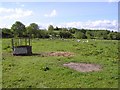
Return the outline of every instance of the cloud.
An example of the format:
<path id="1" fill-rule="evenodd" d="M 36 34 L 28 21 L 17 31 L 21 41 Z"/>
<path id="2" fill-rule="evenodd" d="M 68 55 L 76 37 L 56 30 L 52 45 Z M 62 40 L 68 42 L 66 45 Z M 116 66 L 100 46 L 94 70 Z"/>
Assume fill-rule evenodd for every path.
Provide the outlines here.
<path id="1" fill-rule="evenodd" d="M 16 5 L 22 7 L 26 6 L 21 2 L 15 2 Z"/>
<path id="2" fill-rule="evenodd" d="M 57 15 L 57 14 L 56 10 L 52 10 L 50 14 L 46 14 L 43 16 L 48 17 L 53 17 Z"/>
<path id="3" fill-rule="evenodd" d="M 0 18 L 1 20 L 10 19 L 17 19 L 29 16 L 33 14 L 33 11 L 29 10 L 25 10 L 20 8 L 0 8 Z"/>
<path id="4" fill-rule="evenodd" d="M 24 4 L 20 4 L 21 7 L 25 7 L 25 5 Z"/>
<path id="5" fill-rule="evenodd" d="M 97 21 L 93 21 L 81 22 L 73 22 L 63 23 L 60 25 L 58 26 L 61 27 L 66 27 L 66 28 L 70 27 L 73 28 L 71 27 L 82 29 L 80 28 L 89 29 L 98 29 L 99 30 L 103 29 L 106 30 L 104 29 L 117 31 L 118 29 L 118 24 L 117 20 L 95 20 Z"/>
<path id="6" fill-rule="evenodd" d="M 21 7 L 24 7 L 26 5 L 22 4 Z"/>
<path id="7" fill-rule="evenodd" d="M 50 25 L 53 25 L 53 27 L 57 26 L 52 22 L 43 23 L 41 22 L 36 22 L 34 23 L 38 24 L 40 29 L 48 29 L 49 24 Z M 28 23 L 28 25 L 29 25 L 29 24 Z"/>
<path id="8" fill-rule="evenodd" d="M 37 22 L 41 29 L 42 28 L 47 29 L 49 25 L 53 25 L 55 28 L 56 26 L 60 28 L 65 28 L 63 27 L 68 28 L 74 28 L 83 29 L 81 28 L 85 29 L 100 30 L 107 30 L 114 31 L 118 31 L 118 24 L 117 20 L 100 20 L 90 21 L 91 20 L 84 22 L 67 22 L 56 24 L 52 22 L 46 23 L 39 23 Z"/>
<path id="9" fill-rule="evenodd" d="M 119 0 L 108 0 L 108 2 L 119 2 Z"/>

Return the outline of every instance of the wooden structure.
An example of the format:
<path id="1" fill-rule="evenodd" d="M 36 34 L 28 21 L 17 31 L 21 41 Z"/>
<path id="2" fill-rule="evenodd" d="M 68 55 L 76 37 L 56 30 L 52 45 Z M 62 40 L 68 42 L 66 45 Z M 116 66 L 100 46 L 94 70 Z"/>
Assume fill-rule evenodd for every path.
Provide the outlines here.
<path id="1" fill-rule="evenodd" d="M 12 39 L 12 45 L 13 55 L 32 55 L 32 49 L 31 42 L 30 38 L 16 38 Z"/>

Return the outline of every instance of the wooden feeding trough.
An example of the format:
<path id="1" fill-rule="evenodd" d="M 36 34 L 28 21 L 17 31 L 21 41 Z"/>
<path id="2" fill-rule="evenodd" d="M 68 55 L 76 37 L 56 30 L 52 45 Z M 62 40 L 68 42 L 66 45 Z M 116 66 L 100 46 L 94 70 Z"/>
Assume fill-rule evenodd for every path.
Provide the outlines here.
<path id="1" fill-rule="evenodd" d="M 12 40 L 12 45 L 13 55 L 17 55 L 15 56 L 20 55 L 32 55 L 32 49 L 31 42 L 30 38 L 16 38 L 18 39 L 15 38 L 13 39 Z"/>

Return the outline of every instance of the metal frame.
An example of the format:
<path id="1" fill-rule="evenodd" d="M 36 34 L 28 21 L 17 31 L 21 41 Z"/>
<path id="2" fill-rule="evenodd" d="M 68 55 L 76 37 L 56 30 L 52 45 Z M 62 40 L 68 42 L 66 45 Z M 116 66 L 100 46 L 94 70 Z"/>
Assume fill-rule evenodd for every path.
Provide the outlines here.
<path id="1" fill-rule="evenodd" d="M 30 38 L 12 38 L 11 43 L 12 45 L 13 55 L 31 55 L 32 53 L 32 49 L 31 42 Z M 23 52 L 22 53 L 22 51 L 23 51 Z M 25 53 L 25 51 L 26 51 L 26 52 Z"/>

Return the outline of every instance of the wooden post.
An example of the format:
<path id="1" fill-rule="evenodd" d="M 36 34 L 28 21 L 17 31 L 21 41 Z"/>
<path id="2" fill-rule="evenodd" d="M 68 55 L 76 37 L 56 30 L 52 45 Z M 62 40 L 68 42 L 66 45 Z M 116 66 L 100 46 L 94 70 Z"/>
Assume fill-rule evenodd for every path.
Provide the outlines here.
<path id="1" fill-rule="evenodd" d="M 29 39 L 29 47 L 30 45 L 30 37 Z"/>
<path id="2" fill-rule="evenodd" d="M 25 37 L 25 45 L 27 45 L 27 41 Z"/>
<path id="3" fill-rule="evenodd" d="M 14 50 L 14 40 L 13 39 L 11 40 L 12 46 L 12 50 Z"/>
<path id="4" fill-rule="evenodd" d="M 17 46 L 19 46 L 19 39 L 17 37 Z"/>
<path id="5" fill-rule="evenodd" d="M 21 41 L 19 37 L 19 45 L 18 43 L 19 47 L 21 45 Z"/>

